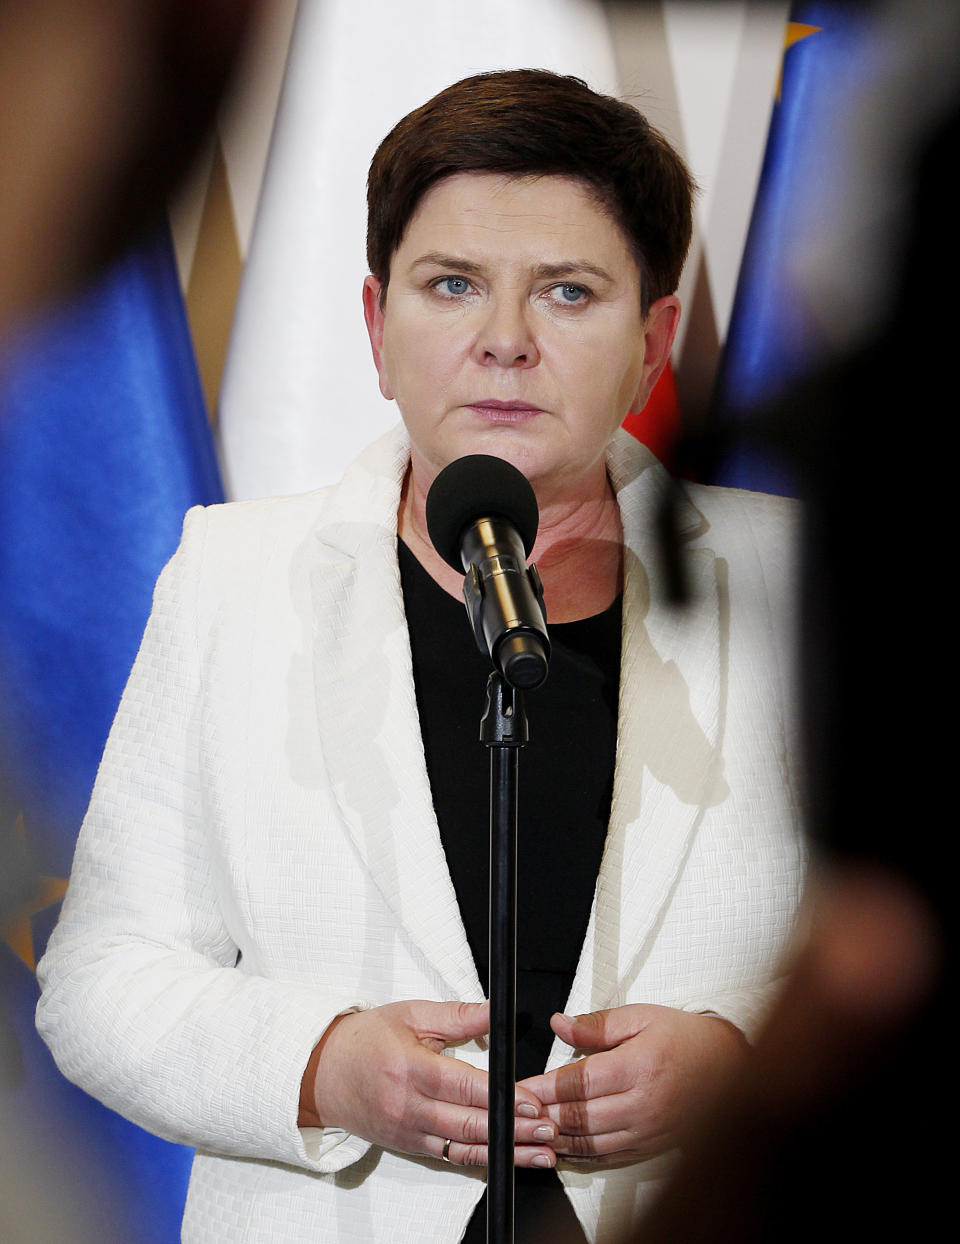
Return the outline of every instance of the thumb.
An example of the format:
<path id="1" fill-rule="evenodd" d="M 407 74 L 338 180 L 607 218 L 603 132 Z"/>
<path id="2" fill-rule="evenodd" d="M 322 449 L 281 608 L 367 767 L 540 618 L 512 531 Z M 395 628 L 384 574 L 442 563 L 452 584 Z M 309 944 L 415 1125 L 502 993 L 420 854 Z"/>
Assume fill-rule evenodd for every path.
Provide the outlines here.
<path id="1" fill-rule="evenodd" d="M 489 1003 L 444 1002 L 440 1003 L 424 1002 L 416 1019 L 421 1040 L 436 1041 L 442 1045 L 481 1036 L 488 1033 L 490 1024 Z"/>
<path id="2" fill-rule="evenodd" d="M 637 1035 L 647 1024 L 646 1008 L 640 1005 L 630 1005 L 573 1016 L 556 1013 L 551 1019 L 551 1026 L 556 1035 L 567 1044 L 576 1049 L 585 1051 L 608 1050 Z"/>

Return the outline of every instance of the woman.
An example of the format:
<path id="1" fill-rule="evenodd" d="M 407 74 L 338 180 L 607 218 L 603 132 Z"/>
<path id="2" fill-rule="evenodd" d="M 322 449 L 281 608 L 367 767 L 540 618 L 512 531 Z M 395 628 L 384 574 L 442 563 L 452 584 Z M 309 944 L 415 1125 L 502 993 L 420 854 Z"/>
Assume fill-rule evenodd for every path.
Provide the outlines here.
<path id="1" fill-rule="evenodd" d="M 542 515 L 536 549 L 555 651 L 546 688 L 527 697 L 533 742 L 524 755 L 521 815 L 517 1131 L 519 1222 L 551 1206 L 591 1240 L 627 1225 L 652 1189 L 688 1118 L 741 1052 L 768 990 L 794 914 L 802 866 L 789 773 L 782 655 L 785 506 L 775 499 L 694 487 L 682 518 L 697 606 L 679 617 L 662 602 L 653 529 L 666 475 L 651 454 L 616 429 L 647 397 L 668 357 L 680 310 L 674 293 L 690 233 L 690 181 L 680 159 L 633 109 L 545 71 L 518 71 L 467 78 L 403 120 L 382 143 L 371 166 L 365 315 L 382 393 L 399 404 L 405 428 L 373 445 L 333 490 L 190 513 L 181 547 L 159 581 L 151 620 L 101 767 L 60 924 L 43 965 L 39 1024 L 66 1074 L 145 1127 L 198 1146 L 183 1232 L 188 1240 L 451 1240 L 481 1238 L 485 1118 L 486 756 L 475 741 L 486 671 L 458 602 L 461 580 L 431 548 L 424 520 L 425 493 L 440 468 L 467 452 L 491 452 L 516 464 L 532 482 Z"/>

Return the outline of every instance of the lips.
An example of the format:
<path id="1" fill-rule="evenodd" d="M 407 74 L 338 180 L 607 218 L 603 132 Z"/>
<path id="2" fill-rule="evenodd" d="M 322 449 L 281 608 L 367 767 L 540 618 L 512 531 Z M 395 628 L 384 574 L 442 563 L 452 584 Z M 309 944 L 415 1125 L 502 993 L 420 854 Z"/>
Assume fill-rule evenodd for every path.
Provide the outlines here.
<path id="1" fill-rule="evenodd" d="M 543 409 L 522 400 L 503 401 L 492 399 L 482 399 L 469 404 L 469 408 L 486 418 L 493 421 L 502 422 L 515 422 L 541 414 Z"/>

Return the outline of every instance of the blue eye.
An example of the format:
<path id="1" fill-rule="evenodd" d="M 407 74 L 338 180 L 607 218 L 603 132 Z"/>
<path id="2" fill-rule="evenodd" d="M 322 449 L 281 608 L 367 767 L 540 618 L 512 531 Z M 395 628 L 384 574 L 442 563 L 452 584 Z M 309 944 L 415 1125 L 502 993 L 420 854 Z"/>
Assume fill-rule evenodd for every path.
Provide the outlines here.
<path id="1" fill-rule="evenodd" d="M 544 292 L 547 300 L 555 306 L 571 308 L 577 306 L 585 305 L 590 296 L 590 292 L 586 287 L 572 283 L 560 283 L 551 286 Z"/>
<path id="2" fill-rule="evenodd" d="M 437 285 L 444 293 L 454 297 L 459 297 L 467 293 L 470 288 L 470 284 L 466 278 L 455 276 L 448 276 L 440 279 Z"/>

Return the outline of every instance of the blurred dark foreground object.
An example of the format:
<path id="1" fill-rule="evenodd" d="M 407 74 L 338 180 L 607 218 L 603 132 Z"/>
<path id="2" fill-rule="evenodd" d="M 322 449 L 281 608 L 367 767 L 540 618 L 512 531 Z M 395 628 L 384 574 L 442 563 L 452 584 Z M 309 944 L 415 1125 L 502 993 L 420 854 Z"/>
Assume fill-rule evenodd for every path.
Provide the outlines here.
<path id="1" fill-rule="evenodd" d="M 23 0 L 0 0 L 0 167 L 4 172 L 0 203 L 0 337 L 38 309 L 81 288 L 153 226 L 211 132 L 214 119 L 265 0 Z M 15 808 L 0 789 L 0 918 L 24 899 L 32 884 L 31 864 L 14 834 Z"/>
<path id="2" fill-rule="evenodd" d="M 123 251 L 162 210 L 206 138 L 262 0 L 0 0 L 0 166 L 3 170 L 3 192 L 0 196 L 0 334 L 21 314 L 75 289 Z"/>
<path id="3" fill-rule="evenodd" d="M 911 133 L 887 192 L 903 202 L 901 229 L 881 238 L 866 262 L 894 269 L 889 303 L 876 308 L 875 324 L 775 408 L 758 414 L 750 431 L 757 442 L 780 451 L 802 481 L 805 515 L 798 678 L 807 774 L 807 822 L 824 891 L 811 912 L 809 938 L 758 1047 L 749 1073 L 687 1153 L 661 1199 L 635 1237 L 644 1244 L 790 1244 L 794 1241 L 934 1240 L 952 1218 L 952 1094 L 956 1056 L 946 1000 L 952 991 L 953 820 L 951 775 L 956 768 L 947 681 L 957 641 L 952 606 L 955 453 L 949 449 L 957 346 L 952 298 L 958 275 L 952 179 L 960 148 L 960 101 L 953 72 L 946 100 L 918 126 L 902 116 L 895 122 Z M 729 440 L 721 429 L 687 446 L 699 477 L 709 479 L 711 454 L 723 453 Z M 893 80 L 872 140 L 879 145 L 909 92 Z M 960 42 L 956 20 L 943 36 Z"/>
<path id="4" fill-rule="evenodd" d="M 210 134 L 216 112 L 237 66 L 261 0 L 0 0 L 0 339 L 46 305 L 77 291 L 151 229 Z M 7 1109 L 14 1095 L 0 1100 L 0 1236 L 6 1244 L 63 1239 L 79 1244 L 104 1238 L 104 1221 L 117 1241 L 130 1239 L 116 1211 L 122 1202 L 110 1170 L 104 1169 L 71 1119 L 61 1119 L 58 1149 L 38 1144 L 30 1120 Z M 17 830 L 17 806 L 0 787 L 0 926 L 37 888 L 36 868 Z M 24 1073 L 18 1036 L 10 1018 L 18 1011 L 10 967 L 22 968 L 4 945 L 0 976 L 0 1092 L 15 1088 Z"/>
<path id="5" fill-rule="evenodd" d="M 946 1020 L 933 995 L 942 964 L 940 942 L 927 902 L 892 872 L 853 868 L 836 873 L 821 891 L 809 939 L 744 1078 L 732 1092 L 714 1126 L 691 1145 L 678 1172 L 635 1238 L 645 1244 L 788 1244 L 811 1241 L 932 1239 L 946 1213 L 946 1150 L 937 1156 L 932 1104 L 921 1095 L 946 1068 L 922 1061 L 944 1051 L 945 1041 L 928 1046 L 924 1038 Z"/>

